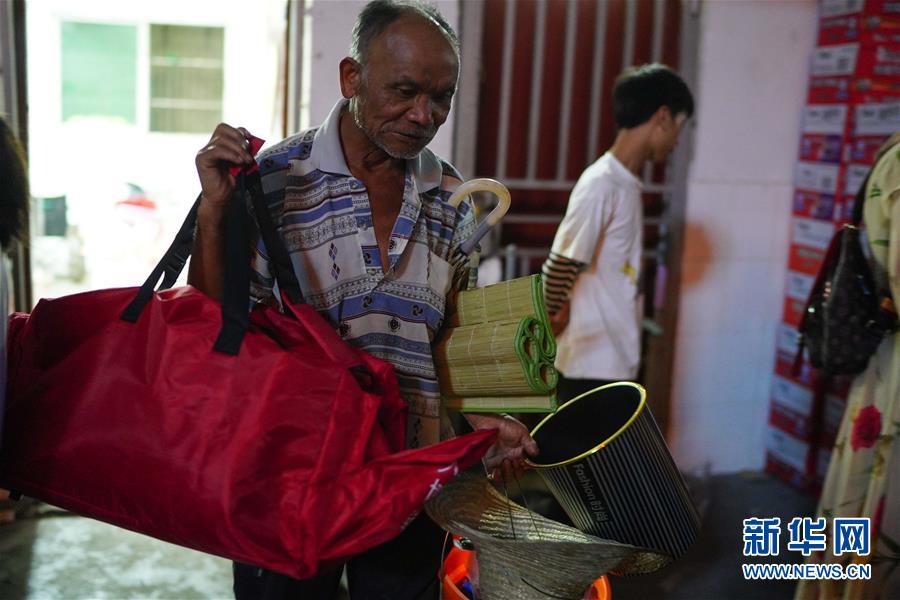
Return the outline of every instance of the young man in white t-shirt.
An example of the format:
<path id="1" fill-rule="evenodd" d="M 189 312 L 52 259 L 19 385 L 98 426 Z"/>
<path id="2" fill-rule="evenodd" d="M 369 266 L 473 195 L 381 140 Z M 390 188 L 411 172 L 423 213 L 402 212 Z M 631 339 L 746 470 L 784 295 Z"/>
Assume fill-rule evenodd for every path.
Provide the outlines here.
<path id="1" fill-rule="evenodd" d="M 613 109 L 618 132 L 611 148 L 583 172 L 571 194 L 566 214 L 557 231 L 550 255 L 543 267 L 545 298 L 558 344 L 556 365 L 561 375 L 557 391 L 560 404 L 609 381 L 634 380 L 639 368 L 643 303 L 639 289 L 643 231 L 641 174 L 647 162 L 663 162 L 674 148 L 683 125 L 693 112 L 693 98 L 686 84 L 674 71 L 660 64 L 649 64 L 626 71 L 617 78 L 613 91 Z"/>

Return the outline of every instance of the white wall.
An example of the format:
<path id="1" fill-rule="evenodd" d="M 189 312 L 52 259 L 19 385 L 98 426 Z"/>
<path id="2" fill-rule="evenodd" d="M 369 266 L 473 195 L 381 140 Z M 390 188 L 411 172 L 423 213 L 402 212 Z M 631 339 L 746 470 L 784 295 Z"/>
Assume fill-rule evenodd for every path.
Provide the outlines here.
<path id="1" fill-rule="evenodd" d="M 12 58 L 11 54 L 13 29 L 12 8 L 11 2 L 0 3 L 0 118 L 8 119 L 11 107 L 11 97 L 13 78 Z"/>
<path id="2" fill-rule="evenodd" d="M 106 172 L 121 172 L 123 179 L 140 183 L 150 191 L 165 194 L 174 189 L 196 188 L 196 174 L 193 162 L 194 154 L 209 138 L 209 134 L 170 134 L 149 132 L 149 72 L 146 35 L 148 23 L 225 27 L 225 84 L 223 96 L 223 120 L 236 125 L 242 125 L 271 142 L 277 141 L 273 123 L 280 112 L 275 100 L 278 65 L 278 44 L 283 36 L 283 0 L 268 0 L 261 2 L 258 10 L 246 11 L 242 0 L 157 0 L 151 3 L 111 2 L 104 0 L 46 0 L 28 4 L 28 52 L 31 158 L 34 195 L 49 196 L 66 192 L 60 189 L 72 175 L 59 176 L 60 168 L 85 169 L 79 161 L 60 162 L 60 136 L 65 136 L 66 149 L 76 151 L 82 156 L 103 156 Z M 95 119 L 63 123 L 60 92 L 61 70 L 60 24 L 64 21 L 138 25 L 137 122 L 133 125 L 108 125 Z M 160 177 L 161 162 L 166 164 L 166 177 Z M 189 204 L 192 198 L 186 196 L 183 201 Z M 56 177 L 46 177 L 55 170 Z"/>
<path id="3" fill-rule="evenodd" d="M 774 358 L 776 324 L 780 321 L 786 270 L 793 169 L 797 155 L 800 116 L 806 88 L 808 57 L 815 43 L 816 7 L 814 0 L 779 1 L 709 0 L 701 5 L 695 144 L 688 177 L 685 242 L 682 264 L 681 296 L 675 353 L 670 444 L 680 467 L 688 472 L 710 465 L 715 473 L 763 467 L 764 439 Z"/>
<path id="4" fill-rule="evenodd" d="M 311 58 L 310 97 L 310 126 L 316 126 L 324 120 L 336 101 L 340 98 L 339 75 L 338 66 L 340 62 L 349 52 L 351 33 L 357 15 L 369 0 L 315 0 L 310 10 L 312 17 L 312 31 L 307 31 L 304 35 L 312 35 L 313 54 Z M 451 155 L 455 108 L 429 146 L 432 151 L 449 161 Z M 459 11 L 458 0 L 439 0 L 432 2 L 441 12 L 448 23 L 458 31 Z"/>
<path id="5" fill-rule="evenodd" d="M 36 297 L 57 295 L 82 289 L 135 284 L 145 277 L 174 235 L 199 190 L 194 160 L 197 151 L 207 142 L 211 133 L 162 133 L 149 131 L 149 23 L 216 26 L 225 28 L 223 121 L 243 126 L 271 143 L 280 139 L 280 106 L 278 102 L 279 50 L 284 38 L 285 0 L 260 0 L 251 11 L 243 0 L 156 0 L 152 2 L 111 2 L 107 0 L 43 0 L 27 4 L 29 130 L 31 187 L 34 197 L 67 196 L 69 223 L 77 229 L 78 245 L 48 236 L 36 236 L 32 241 L 33 271 Z M 136 123 L 126 123 L 108 118 L 82 117 L 62 121 L 61 74 L 61 23 L 68 21 L 130 25 L 137 27 Z M 159 226 L 137 236 L 122 227 L 114 204 L 124 197 L 125 182 L 137 183 L 157 203 Z M 87 265 L 87 279 L 69 280 L 54 266 L 82 254 Z"/>

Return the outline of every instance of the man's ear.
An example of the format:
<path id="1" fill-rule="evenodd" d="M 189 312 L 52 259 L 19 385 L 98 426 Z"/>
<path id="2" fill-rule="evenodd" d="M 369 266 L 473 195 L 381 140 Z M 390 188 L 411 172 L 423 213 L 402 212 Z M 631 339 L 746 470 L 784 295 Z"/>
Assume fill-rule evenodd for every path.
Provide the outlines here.
<path id="1" fill-rule="evenodd" d="M 345 57 L 339 64 L 340 80 L 341 91 L 344 98 L 349 99 L 357 95 L 362 79 L 362 66 L 355 60 L 349 57 Z"/>
<path id="2" fill-rule="evenodd" d="M 674 118 L 667 106 L 664 105 L 659 107 L 652 117 L 654 124 L 665 130 L 667 130 L 674 125 Z"/>

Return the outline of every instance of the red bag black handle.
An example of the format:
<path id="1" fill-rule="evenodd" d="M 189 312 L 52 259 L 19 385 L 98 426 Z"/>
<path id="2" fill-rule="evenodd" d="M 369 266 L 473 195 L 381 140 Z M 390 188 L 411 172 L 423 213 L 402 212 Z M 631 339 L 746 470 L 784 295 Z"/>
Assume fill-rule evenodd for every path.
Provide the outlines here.
<path id="1" fill-rule="evenodd" d="M 231 355 L 237 355 L 249 324 L 250 296 L 249 292 L 250 266 L 246 250 L 249 246 L 249 219 L 246 196 L 251 199 L 259 228 L 279 288 L 292 303 L 303 303 L 303 296 L 287 251 L 275 227 L 266 204 L 259 174 L 255 172 L 247 174 L 242 172 L 238 176 L 226 213 L 226 248 L 222 305 L 222 325 L 213 349 Z M 200 197 L 198 196 L 169 248 L 120 316 L 122 320 L 135 323 L 155 290 L 164 290 L 172 287 L 183 269 L 191 252 Z"/>
<path id="2" fill-rule="evenodd" d="M 260 177 L 258 170 L 246 175 L 246 188 L 251 198 L 258 227 L 268 254 L 269 263 L 281 291 L 295 304 L 303 304 L 304 300 L 299 283 L 296 277 L 292 262 L 280 236 L 277 231 L 265 200 Z"/>
<path id="3" fill-rule="evenodd" d="M 244 194 L 246 175 L 241 172 L 237 178 L 237 184 L 232 194 L 227 209 L 225 227 L 225 264 L 221 306 L 222 324 L 219 334 L 212 349 L 231 355 L 237 355 L 244 336 L 249 326 L 250 266 L 247 251 L 249 245 L 248 218 Z"/>
<path id="4" fill-rule="evenodd" d="M 121 319 L 130 322 L 136 322 L 143 308 L 150 299 L 155 289 L 163 290 L 172 287 L 183 269 L 190 254 L 193 242 L 197 211 L 199 206 L 200 196 L 198 196 L 188 213 L 181 227 L 166 252 L 145 281 L 132 301 L 125 309 L 120 316 Z M 165 276 L 157 289 L 156 286 L 162 276 Z"/>

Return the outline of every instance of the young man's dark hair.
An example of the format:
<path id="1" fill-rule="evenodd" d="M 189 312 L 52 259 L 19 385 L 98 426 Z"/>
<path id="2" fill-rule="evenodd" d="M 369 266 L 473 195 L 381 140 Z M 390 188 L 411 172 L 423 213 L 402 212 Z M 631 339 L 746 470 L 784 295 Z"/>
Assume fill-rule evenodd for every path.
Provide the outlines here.
<path id="1" fill-rule="evenodd" d="M 25 223 L 29 198 L 28 172 L 23 151 L 11 129 L 4 120 L 0 117 L 0 246 L 4 250 L 8 250 L 10 243 L 13 239 L 21 239 Z"/>
<path id="2" fill-rule="evenodd" d="M 673 118 L 682 113 L 688 117 L 692 116 L 694 108 L 693 96 L 685 83 L 679 75 L 665 65 L 654 63 L 628 69 L 617 78 L 613 90 L 613 107 L 615 123 L 620 128 L 631 128 L 641 125 L 652 117 L 660 107 L 666 106 Z"/>

